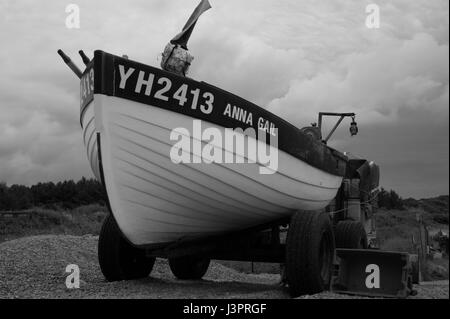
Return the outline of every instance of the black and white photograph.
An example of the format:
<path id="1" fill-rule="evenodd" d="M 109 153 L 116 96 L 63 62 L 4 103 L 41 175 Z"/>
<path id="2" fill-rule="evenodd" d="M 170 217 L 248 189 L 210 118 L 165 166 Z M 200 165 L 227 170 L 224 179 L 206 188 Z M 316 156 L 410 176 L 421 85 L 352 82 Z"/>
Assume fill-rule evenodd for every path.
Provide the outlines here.
<path id="1" fill-rule="evenodd" d="M 382 300 L 449 299 L 449 0 L 128 0 L 45 0 L 0 0 L 0 300 L 66 300 L 107 299 L 176 300 L 166 311 L 179 318 L 262 318 L 276 314 L 275 301 L 299 309 L 311 299 Z"/>

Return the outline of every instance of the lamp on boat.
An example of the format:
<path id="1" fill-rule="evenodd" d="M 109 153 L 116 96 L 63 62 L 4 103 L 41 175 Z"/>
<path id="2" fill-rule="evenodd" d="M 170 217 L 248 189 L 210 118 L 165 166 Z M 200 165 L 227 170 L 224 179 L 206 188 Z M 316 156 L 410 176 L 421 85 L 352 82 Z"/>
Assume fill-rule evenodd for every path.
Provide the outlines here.
<path id="1" fill-rule="evenodd" d="M 327 142 L 338 127 L 345 117 L 351 117 L 352 121 L 350 126 L 350 130 L 351 136 L 355 135 L 358 133 L 358 129 L 357 124 L 355 121 L 355 113 L 344 113 L 324 112 L 319 112 L 318 131 L 321 137 L 322 127 L 322 120 L 324 116 L 332 116 L 339 117 L 339 119 L 327 136 L 326 138 L 321 141 L 325 143 L 326 144 Z"/>
<path id="2" fill-rule="evenodd" d="M 357 124 L 355 121 L 355 117 L 353 116 L 352 115 L 352 120 L 349 131 L 350 129 L 351 136 L 353 136 L 357 134 L 358 133 L 358 129 Z"/>

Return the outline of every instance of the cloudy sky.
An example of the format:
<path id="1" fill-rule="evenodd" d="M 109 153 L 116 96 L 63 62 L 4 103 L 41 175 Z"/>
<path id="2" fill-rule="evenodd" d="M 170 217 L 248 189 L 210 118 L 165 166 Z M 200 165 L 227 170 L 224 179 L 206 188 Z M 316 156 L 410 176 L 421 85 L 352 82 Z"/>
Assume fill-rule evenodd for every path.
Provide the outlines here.
<path id="1" fill-rule="evenodd" d="M 315 122 L 318 111 L 355 112 L 360 132 L 356 137 L 349 138 L 348 121 L 338 130 L 330 146 L 379 162 L 382 171 L 381 183 L 385 188 L 394 189 L 403 196 L 419 198 L 449 193 L 449 0 L 394 0 L 390 1 L 332 0 L 209 0 L 213 8 L 201 17 L 188 45 L 195 58 L 190 71 L 190 77 L 208 82 L 248 99 L 301 127 Z M 79 124 L 78 81 L 57 56 L 56 51 L 61 48 L 82 64 L 76 53 L 80 48 L 92 56 L 93 49 L 100 49 L 149 64 L 158 65 L 158 55 L 167 43 L 183 26 L 198 0 L 71 1 L 51 0 L 0 0 L 0 181 L 29 185 L 41 181 L 55 181 L 91 175 L 83 146 Z M 76 3 L 80 9 L 80 29 L 66 29 L 66 5 Z M 380 9 L 380 29 L 366 28 L 366 5 L 376 3 Z M 332 126 L 334 119 L 328 119 L 326 127 Z"/>

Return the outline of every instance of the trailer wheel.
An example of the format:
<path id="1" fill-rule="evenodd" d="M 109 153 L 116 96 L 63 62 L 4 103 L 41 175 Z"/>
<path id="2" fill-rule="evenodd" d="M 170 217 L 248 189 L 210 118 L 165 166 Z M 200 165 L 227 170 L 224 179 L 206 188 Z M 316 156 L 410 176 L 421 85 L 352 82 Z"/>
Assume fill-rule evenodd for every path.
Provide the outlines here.
<path id="1" fill-rule="evenodd" d="M 114 281 L 135 279 L 147 277 L 150 273 L 155 262 L 155 258 L 146 257 L 145 251 L 135 247 L 130 244 L 123 238 L 116 222 L 110 213 L 105 220 L 102 226 L 99 238 L 98 247 L 98 257 L 101 270 L 107 281 Z"/>
<path id="2" fill-rule="evenodd" d="M 294 297 L 305 294 L 312 294 L 320 292 L 329 288 L 333 269 L 334 253 L 335 245 L 333 231 L 328 213 L 322 212 L 299 211 L 292 217 L 289 228 L 286 241 L 286 279 L 291 295 Z"/>
<path id="3" fill-rule="evenodd" d="M 186 257 L 169 258 L 169 265 L 172 272 L 178 279 L 186 280 L 191 279 L 201 279 L 206 273 L 208 269 L 211 259 L 197 256 L 184 256 Z"/>
<path id="4" fill-rule="evenodd" d="M 368 243 L 367 235 L 363 226 L 362 223 L 355 221 L 347 220 L 345 221 L 341 221 L 337 224 L 335 232 L 336 244 L 336 248 L 359 249 L 367 249 Z"/>

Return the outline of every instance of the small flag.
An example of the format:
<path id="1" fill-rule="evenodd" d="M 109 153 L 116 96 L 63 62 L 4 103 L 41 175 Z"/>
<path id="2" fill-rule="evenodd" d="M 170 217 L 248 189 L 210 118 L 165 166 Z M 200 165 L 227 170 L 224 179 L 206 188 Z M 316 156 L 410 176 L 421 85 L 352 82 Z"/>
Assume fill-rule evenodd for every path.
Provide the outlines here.
<path id="1" fill-rule="evenodd" d="M 187 43 L 190 37 L 196 23 L 201 14 L 202 14 L 206 11 L 211 8 L 211 6 L 208 0 L 202 0 L 198 6 L 195 9 L 180 33 L 175 36 L 170 42 L 170 43 L 179 45 L 187 50 Z"/>

